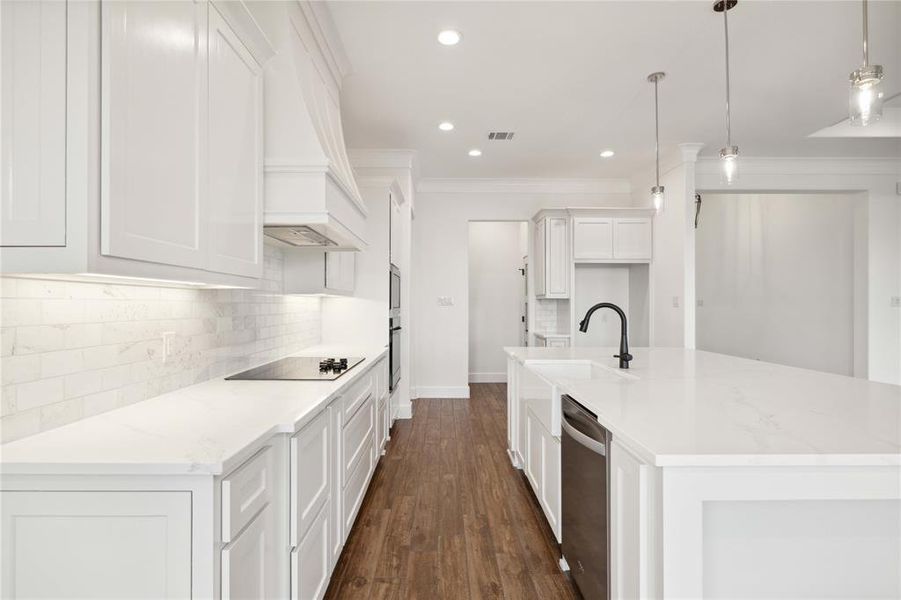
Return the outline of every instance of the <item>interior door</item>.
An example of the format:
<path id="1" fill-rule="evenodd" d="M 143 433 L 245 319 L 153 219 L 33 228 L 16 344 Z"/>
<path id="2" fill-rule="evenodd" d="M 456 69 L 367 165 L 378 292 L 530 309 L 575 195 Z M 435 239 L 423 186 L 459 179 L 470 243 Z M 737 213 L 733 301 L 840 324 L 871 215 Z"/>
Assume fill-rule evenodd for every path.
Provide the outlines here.
<path id="1" fill-rule="evenodd" d="M 217 272 L 256 277 L 261 277 L 263 252 L 262 235 L 262 69 L 213 5 L 209 13 L 209 269 Z"/>
<path id="2" fill-rule="evenodd" d="M 203 168 L 206 145 L 205 106 L 207 79 L 207 3 L 181 0 L 166 2 L 102 2 L 101 84 L 101 252 L 105 255 L 201 269 L 206 264 L 203 221 L 206 180 Z"/>

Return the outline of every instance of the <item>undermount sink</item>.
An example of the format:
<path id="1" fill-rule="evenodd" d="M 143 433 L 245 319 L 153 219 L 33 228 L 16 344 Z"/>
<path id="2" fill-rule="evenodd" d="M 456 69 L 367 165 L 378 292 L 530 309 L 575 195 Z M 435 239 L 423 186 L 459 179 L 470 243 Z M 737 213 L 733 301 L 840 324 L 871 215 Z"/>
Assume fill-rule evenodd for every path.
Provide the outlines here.
<path id="1" fill-rule="evenodd" d="M 609 367 L 591 360 L 559 360 L 555 361 L 526 361 L 526 365 L 535 372 L 549 379 L 593 380 L 608 379 L 613 377 L 626 378 L 634 378 L 634 376 L 614 367 Z"/>

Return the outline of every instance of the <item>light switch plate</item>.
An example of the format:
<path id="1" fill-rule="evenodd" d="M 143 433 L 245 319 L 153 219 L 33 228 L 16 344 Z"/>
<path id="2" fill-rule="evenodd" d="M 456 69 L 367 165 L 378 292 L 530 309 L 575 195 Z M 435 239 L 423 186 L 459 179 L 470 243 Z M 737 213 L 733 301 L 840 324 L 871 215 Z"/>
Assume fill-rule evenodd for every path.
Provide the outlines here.
<path id="1" fill-rule="evenodd" d="M 438 305 L 444 307 L 449 307 L 454 305 L 454 301 L 453 297 L 447 296 L 438 296 Z"/>
<path id="2" fill-rule="evenodd" d="M 896 308 L 901 308 L 901 296 L 892 296 L 890 302 L 891 307 Z"/>

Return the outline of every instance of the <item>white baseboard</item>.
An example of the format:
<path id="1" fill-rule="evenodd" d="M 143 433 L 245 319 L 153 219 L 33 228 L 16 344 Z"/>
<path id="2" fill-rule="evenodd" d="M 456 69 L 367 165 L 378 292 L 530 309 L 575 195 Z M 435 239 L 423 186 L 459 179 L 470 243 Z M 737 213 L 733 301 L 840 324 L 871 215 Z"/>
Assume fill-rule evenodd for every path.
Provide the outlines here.
<path id="1" fill-rule="evenodd" d="M 416 388 L 412 392 L 413 397 L 418 398 L 470 398 L 470 392 L 469 385 L 465 386 L 420 386 Z"/>
<path id="2" fill-rule="evenodd" d="M 469 373 L 469 383 L 506 383 L 507 379 L 507 372 L 486 372 L 472 373 Z"/>

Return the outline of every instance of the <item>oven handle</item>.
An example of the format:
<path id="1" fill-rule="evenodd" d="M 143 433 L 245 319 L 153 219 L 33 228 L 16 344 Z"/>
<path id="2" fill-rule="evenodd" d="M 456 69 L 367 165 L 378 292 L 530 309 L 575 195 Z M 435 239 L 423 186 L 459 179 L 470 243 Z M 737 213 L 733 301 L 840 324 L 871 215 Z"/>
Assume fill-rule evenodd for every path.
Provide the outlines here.
<path id="1" fill-rule="evenodd" d="M 562 430 L 575 441 L 593 452 L 602 456 L 606 456 L 606 449 L 604 444 L 595 440 L 579 431 L 570 425 L 567 421 L 565 415 L 561 421 Z"/>

